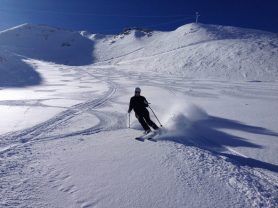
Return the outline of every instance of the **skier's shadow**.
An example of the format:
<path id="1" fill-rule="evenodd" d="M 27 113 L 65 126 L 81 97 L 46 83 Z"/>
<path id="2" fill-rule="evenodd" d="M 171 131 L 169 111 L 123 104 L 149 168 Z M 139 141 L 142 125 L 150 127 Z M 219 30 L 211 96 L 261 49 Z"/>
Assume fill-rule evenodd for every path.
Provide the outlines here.
<path id="1" fill-rule="evenodd" d="M 231 162 L 238 166 L 246 166 L 265 169 L 275 172 L 278 172 L 278 167 L 277 165 L 238 155 L 228 154 L 227 147 L 244 147 L 259 148 L 263 148 L 263 146 L 253 143 L 244 138 L 237 136 L 221 131 L 221 129 L 229 129 L 233 130 L 242 131 L 248 133 L 264 135 L 278 137 L 278 133 L 269 130 L 261 127 L 244 124 L 237 121 L 213 116 L 208 116 L 207 119 L 192 122 L 188 121 L 188 127 L 185 122 L 184 131 L 177 135 L 172 135 L 170 134 L 161 138 L 164 140 L 169 140 L 183 144 L 189 146 L 195 146 L 199 148 L 207 150 L 215 154 L 224 156 L 230 159 L 230 163 Z"/>

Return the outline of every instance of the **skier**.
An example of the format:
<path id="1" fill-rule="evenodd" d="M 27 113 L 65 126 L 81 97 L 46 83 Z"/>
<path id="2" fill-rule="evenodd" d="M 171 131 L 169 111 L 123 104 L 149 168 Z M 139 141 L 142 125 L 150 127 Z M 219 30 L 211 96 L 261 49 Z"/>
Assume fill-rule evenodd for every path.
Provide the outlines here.
<path id="1" fill-rule="evenodd" d="M 140 95 L 141 91 L 142 90 L 138 87 L 136 87 L 135 90 L 135 96 L 131 97 L 129 107 L 128 113 L 130 113 L 133 109 L 136 117 L 144 129 L 146 134 L 147 134 L 152 131 L 151 130 L 149 126 L 156 130 L 158 127 L 150 118 L 149 111 L 145 108 L 148 107 L 148 103 L 145 97 L 144 97 Z"/>

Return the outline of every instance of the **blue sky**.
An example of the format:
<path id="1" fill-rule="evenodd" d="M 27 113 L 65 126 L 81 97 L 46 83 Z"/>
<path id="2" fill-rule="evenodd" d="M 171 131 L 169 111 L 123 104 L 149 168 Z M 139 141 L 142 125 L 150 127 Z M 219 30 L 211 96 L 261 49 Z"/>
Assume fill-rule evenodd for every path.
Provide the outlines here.
<path id="1" fill-rule="evenodd" d="M 0 29 L 4 29 L 24 23 L 45 24 L 75 30 L 87 30 L 96 33 L 112 34 L 121 32 L 125 27 L 144 27 L 157 30 L 172 30 L 182 25 L 195 21 L 195 12 L 198 11 L 201 15 L 199 19 L 201 23 L 228 25 L 265 30 L 278 33 L 278 0 L 186 0 L 90 0 L 0 0 Z"/>

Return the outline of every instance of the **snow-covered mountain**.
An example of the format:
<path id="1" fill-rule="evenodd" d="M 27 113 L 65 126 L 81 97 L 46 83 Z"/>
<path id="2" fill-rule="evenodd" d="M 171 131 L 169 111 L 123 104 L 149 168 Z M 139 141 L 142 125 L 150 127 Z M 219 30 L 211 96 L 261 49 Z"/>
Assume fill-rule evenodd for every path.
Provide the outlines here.
<path id="1" fill-rule="evenodd" d="M 177 207 L 192 208 L 225 208 L 260 207 L 267 208 L 278 207 L 278 129 L 277 34 L 260 31 L 231 27 L 197 24 L 188 24 L 170 32 L 153 31 L 137 28 L 131 28 L 118 35 L 99 35 L 84 31 L 76 32 L 40 25 L 26 24 L 0 32 L 0 207 L 15 208 L 35 207 L 50 208 L 128 207 L 144 208 L 148 207 L 159 208 Z M 151 104 L 149 110 L 152 120 L 159 125 L 158 118 L 163 126 L 152 136 L 152 140 L 135 140 L 142 135 L 143 130 L 133 112 L 127 113 L 129 102 L 136 86 L 141 86 L 142 94 Z"/>
<path id="2" fill-rule="evenodd" d="M 212 25 L 194 24 L 187 24 L 171 32 L 161 32 L 153 31 L 150 36 L 132 29 L 128 35 L 122 35 L 97 41 L 94 52 L 97 61 L 102 61 L 106 60 L 125 68 L 146 71 L 156 71 L 191 78 L 202 78 L 242 80 L 277 80 L 278 74 L 278 35 L 261 31 L 251 30 L 239 28 Z"/>
<path id="3" fill-rule="evenodd" d="M 59 64 L 78 65 L 82 65 L 89 64 L 93 62 L 92 56 L 93 46 L 93 42 L 84 37 L 78 32 L 69 31 L 42 25 L 25 24 L 0 32 L 0 38 L 1 52 L 4 48 L 5 51 L 17 54 L 27 58 L 31 58 L 53 62 Z"/>
<path id="4" fill-rule="evenodd" d="M 41 25 L 24 24 L 19 26 L 6 30 L 0 32 L 0 86 L 25 86 L 39 84 L 42 80 L 39 74 L 33 70 L 30 66 L 23 61 L 25 59 L 30 58 L 52 62 L 59 64 L 80 65 L 91 64 L 93 61 L 92 53 L 93 49 L 93 42 L 87 38 L 85 38 L 78 32 L 67 31 L 47 26 Z"/>
<path id="5" fill-rule="evenodd" d="M 176 75 L 187 78 L 231 80 L 257 80 L 264 81 L 277 80 L 278 74 L 278 34 L 248 29 L 223 26 L 198 24 L 193 23 L 182 26 L 171 32 L 164 32 L 144 30 L 138 28 L 134 29 L 128 29 L 121 34 L 115 35 L 104 35 L 92 34 L 86 31 L 78 32 L 69 31 L 42 25 L 25 24 L 0 32 L 0 66 L 1 74 L 5 74 L 5 79 L 9 79 L 12 74 L 7 77 L 7 73 L 19 68 L 13 65 L 18 62 L 18 58 L 15 62 L 13 57 L 18 56 L 19 60 L 23 58 L 31 58 L 53 62 L 60 64 L 75 65 L 86 65 L 94 63 L 98 65 L 113 64 L 127 70 L 153 71 Z"/>

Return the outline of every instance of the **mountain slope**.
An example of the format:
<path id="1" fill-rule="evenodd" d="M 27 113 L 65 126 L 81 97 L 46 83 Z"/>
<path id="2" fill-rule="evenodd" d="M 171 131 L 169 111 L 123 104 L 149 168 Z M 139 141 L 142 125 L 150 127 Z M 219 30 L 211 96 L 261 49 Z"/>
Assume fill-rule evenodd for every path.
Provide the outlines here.
<path id="1" fill-rule="evenodd" d="M 83 32 L 71 32 L 45 26 L 23 25 L 0 33 L 1 50 L 0 55 L 0 145 L 0 207 L 12 208 L 17 207 L 74 207 L 158 207 L 205 207 L 278 207 L 278 141 L 278 94 L 277 69 L 272 67 L 277 65 L 277 39 L 276 34 L 230 27 L 188 24 L 171 32 L 161 32 L 138 29 L 131 29 L 115 36 L 104 36 Z M 133 112 L 128 114 L 128 104 L 136 86 L 140 86 L 155 113 L 163 125 L 160 133 L 154 140 L 141 142 L 134 139 L 142 134 L 143 130 Z M 150 110 L 151 119 L 158 124 L 154 113 Z M 6 86 L 25 87 L 11 89 Z M 64 42 L 73 38 L 74 42 Z M 25 84 L 19 85 L 23 78 Z M 227 67 L 224 72 L 220 67 Z M 190 76 L 194 79 L 185 79 Z M 245 80 L 257 80 L 251 82 Z"/>
<path id="2" fill-rule="evenodd" d="M 37 85 L 41 83 L 43 79 L 30 65 L 23 61 L 25 59 L 31 58 L 53 62 L 58 64 L 77 65 L 82 65 L 91 64 L 93 61 L 92 50 L 93 52 L 93 42 L 87 38 L 83 37 L 79 32 L 75 32 L 67 31 L 47 26 L 41 25 L 24 24 L 19 26 L 6 30 L 0 32 L 0 87 L 17 87 Z"/>
<path id="3" fill-rule="evenodd" d="M 185 77 L 196 78 L 207 78 L 229 80 L 277 80 L 278 72 L 278 38 L 277 34 L 260 31 L 231 27 L 197 24 L 188 24 L 177 29 L 171 32 L 152 32 L 151 36 L 136 37 L 134 29 L 127 35 L 123 35 L 122 38 L 110 38 L 105 41 L 99 41 L 95 48 L 96 61 L 106 61 L 128 69 L 133 69 L 145 71 L 155 71 L 178 75 Z"/>
<path id="4" fill-rule="evenodd" d="M 12 53 L 15 53 L 25 57 L 43 60 L 53 62 L 60 64 L 75 65 L 83 65 L 92 63 L 93 59 L 92 55 L 93 47 L 93 42 L 83 36 L 78 32 L 68 31 L 43 25 L 24 24 L 19 26 L 0 32 L 0 39 L 1 51 L 3 49 Z"/>
<path id="5" fill-rule="evenodd" d="M 1 132 L 7 132 L 0 138 L 0 185 L 1 207 L 8 207 L 130 207 L 241 207 L 277 207 L 278 166 L 277 123 L 278 116 L 277 107 L 277 83 L 242 82 L 198 80 L 187 80 L 181 77 L 172 77 L 158 73 L 146 74 L 139 71 L 131 73 L 121 70 L 116 70 L 111 66 L 83 66 L 75 67 L 34 60 L 28 60 L 45 79 L 41 85 L 17 90 L 4 89 L 0 91 Z M 150 141 L 141 142 L 133 139 L 142 134 L 143 130 L 132 112 L 131 117 L 131 129 L 127 128 L 128 118 L 127 112 L 129 99 L 134 94 L 134 86 L 140 86 L 143 94 L 150 101 L 151 105 L 164 127 L 156 142 Z M 157 123 L 151 111 L 151 118 Z"/>
<path id="6" fill-rule="evenodd" d="M 278 74 L 278 34 L 254 30 L 223 26 L 196 24 L 192 23 L 179 27 L 175 31 L 167 32 L 152 31 L 139 29 L 130 29 L 118 35 L 112 36 L 99 35 L 90 33 L 85 31 L 79 32 L 73 32 L 42 25 L 36 25 L 26 24 L 0 32 L 0 54 L 1 60 L 7 60 L 3 54 L 8 54 L 8 56 L 18 57 L 15 62 L 20 62 L 21 59 L 27 58 L 31 58 L 69 65 L 87 65 L 89 64 L 104 65 L 108 63 L 129 70 L 139 70 L 143 72 L 160 72 L 190 78 L 230 80 L 255 80 L 266 81 L 277 80 Z M 10 72 L 17 69 L 10 61 L 4 65 L 2 61 L 0 63 L 0 73 L 5 75 L 8 80 L 16 80 L 12 77 L 14 73 L 6 73 L 7 69 Z M 29 75 L 22 73 L 23 80 Z M 23 67 L 24 63 L 20 63 L 20 68 Z M 28 77 L 24 81 L 28 83 Z M 36 80 L 40 79 L 38 76 Z"/>

